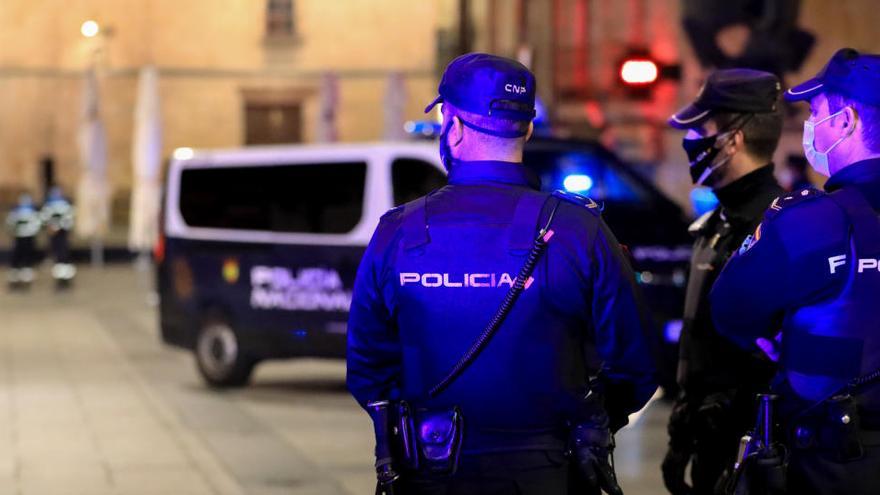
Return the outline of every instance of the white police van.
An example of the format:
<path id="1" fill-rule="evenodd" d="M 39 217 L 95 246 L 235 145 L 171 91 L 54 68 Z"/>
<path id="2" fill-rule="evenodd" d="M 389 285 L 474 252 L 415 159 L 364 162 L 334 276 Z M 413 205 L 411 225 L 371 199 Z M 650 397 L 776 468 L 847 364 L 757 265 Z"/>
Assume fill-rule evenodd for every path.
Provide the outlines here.
<path id="1" fill-rule="evenodd" d="M 434 141 L 401 143 L 261 147 L 206 151 L 178 150 L 168 172 L 163 219 L 163 237 L 157 250 L 162 340 L 192 350 L 203 378 L 212 386 L 244 385 L 259 360 L 300 356 L 344 357 L 346 326 L 353 282 L 362 254 L 381 215 L 392 207 L 415 199 L 447 183 Z M 621 242 L 629 246 L 645 297 L 660 325 L 680 317 L 683 304 L 685 273 L 691 250 L 686 220 L 680 208 L 602 146 L 595 142 L 534 138 L 526 145 L 524 159 L 535 186 L 547 191 L 566 189 L 588 195 L 605 206 L 603 217 Z M 668 354 L 669 386 L 673 383 L 677 344 L 671 341 Z"/>
<path id="2" fill-rule="evenodd" d="M 356 269 L 379 219 L 388 209 L 426 194 L 447 182 L 434 145 L 427 143 L 396 143 L 392 144 L 279 146 L 207 151 L 177 150 L 168 170 L 163 211 L 163 235 L 157 248 L 161 331 L 164 342 L 194 351 L 199 371 L 209 385 L 220 387 L 246 384 L 255 365 L 261 360 L 299 356 L 344 357 L 346 325 Z"/>

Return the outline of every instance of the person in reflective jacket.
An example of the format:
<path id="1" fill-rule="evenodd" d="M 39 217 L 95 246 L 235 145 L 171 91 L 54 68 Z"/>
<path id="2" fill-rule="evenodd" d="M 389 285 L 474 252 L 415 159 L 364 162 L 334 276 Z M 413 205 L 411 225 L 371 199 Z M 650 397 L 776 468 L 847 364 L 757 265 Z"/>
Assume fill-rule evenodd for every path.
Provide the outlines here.
<path id="1" fill-rule="evenodd" d="M 574 464 L 585 466 L 593 488 L 619 493 L 607 462 L 611 431 L 625 425 L 628 415 L 644 406 L 656 390 L 653 328 L 640 298 L 633 273 L 617 242 L 602 220 L 598 203 L 579 195 L 543 193 L 533 189 L 522 162 L 522 148 L 531 133 L 536 83 L 529 69 L 512 60 L 477 53 L 460 56 L 446 68 L 437 98 L 425 111 L 442 102 L 443 125 L 439 144 L 441 157 L 449 172 L 448 185 L 384 214 L 368 246 L 356 277 L 348 329 L 347 386 L 364 408 L 378 401 L 406 400 L 415 410 L 460 410 L 465 432 L 456 473 L 439 477 L 395 464 L 405 493 L 485 493 L 556 494 L 573 493 L 568 473 Z M 433 397 L 428 391 L 443 379 L 482 332 L 515 282 L 541 225 L 552 231 L 547 247 L 520 296 L 494 336 L 468 368 L 443 391 Z M 566 451 L 583 453 L 571 463 Z"/>
<path id="2" fill-rule="evenodd" d="M 13 238 L 13 245 L 8 276 L 8 281 L 10 288 L 28 288 L 35 277 L 33 267 L 36 262 L 36 247 L 35 240 L 42 226 L 40 216 L 29 194 L 22 194 L 17 205 L 10 211 L 6 219 L 7 228 Z"/>
<path id="3" fill-rule="evenodd" d="M 71 262 L 70 255 L 69 236 L 74 224 L 74 209 L 70 202 L 64 197 L 60 189 L 56 186 L 51 188 L 47 196 L 46 201 L 40 211 L 40 217 L 49 237 L 49 251 L 53 261 L 52 275 L 59 287 L 63 288 L 70 284 L 76 274 L 76 268 Z"/>
<path id="4" fill-rule="evenodd" d="M 875 494 L 880 486 L 880 359 L 880 320 L 875 315 L 880 289 L 880 97 L 880 57 L 845 49 L 838 51 L 817 76 L 786 91 L 786 100 L 810 102 L 810 115 L 804 123 L 803 143 L 806 158 L 817 172 L 829 177 L 822 192 L 806 189 L 782 195 L 771 204 L 758 228 L 726 265 L 711 292 L 712 316 L 720 333 L 747 349 L 762 349 L 779 361 L 780 369 L 774 388 L 781 397 L 782 424 L 789 451 L 788 494 Z"/>

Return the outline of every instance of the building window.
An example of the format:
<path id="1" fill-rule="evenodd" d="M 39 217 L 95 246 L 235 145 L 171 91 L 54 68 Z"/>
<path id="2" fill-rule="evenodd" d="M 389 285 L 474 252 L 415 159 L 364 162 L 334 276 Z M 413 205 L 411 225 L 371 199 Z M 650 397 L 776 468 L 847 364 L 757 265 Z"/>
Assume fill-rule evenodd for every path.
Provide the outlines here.
<path id="1" fill-rule="evenodd" d="M 267 38 L 289 38 L 295 36 L 294 13 L 294 9 L 293 0 L 267 0 L 266 21 L 266 32 Z"/>
<path id="2" fill-rule="evenodd" d="M 315 94 L 311 89 L 293 88 L 242 88 L 243 132 L 243 140 L 245 145 L 296 143 L 304 141 L 304 110 L 303 106 L 306 100 Z"/>
<path id="3" fill-rule="evenodd" d="M 266 104 L 248 102 L 245 108 L 245 145 L 252 145 L 295 143 L 302 142 L 302 106 L 298 103 L 288 103 Z"/>

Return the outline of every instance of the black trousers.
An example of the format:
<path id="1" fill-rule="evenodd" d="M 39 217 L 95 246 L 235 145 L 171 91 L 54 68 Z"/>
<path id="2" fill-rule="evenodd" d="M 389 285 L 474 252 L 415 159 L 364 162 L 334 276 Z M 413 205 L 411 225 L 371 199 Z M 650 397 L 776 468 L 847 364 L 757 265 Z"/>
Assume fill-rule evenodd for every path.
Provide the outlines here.
<path id="1" fill-rule="evenodd" d="M 50 236 L 50 249 L 52 258 L 55 263 L 70 263 L 70 258 L 69 247 L 68 232 L 64 230 L 58 230 Z"/>
<path id="2" fill-rule="evenodd" d="M 803 450 L 792 449 L 787 474 L 787 493 L 794 495 L 875 495 L 880 493 L 880 445 L 865 446 L 864 456 L 860 459 L 841 463 L 834 460 L 829 453 L 816 449 Z"/>
<path id="3" fill-rule="evenodd" d="M 10 263 L 12 268 L 16 269 L 21 268 L 27 268 L 32 266 L 36 260 L 35 243 L 35 237 L 16 237 L 13 246 Z"/>
<path id="4" fill-rule="evenodd" d="M 696 438 L 691 468 L 693 495 L 713 495 L 717 484 L 724 470 L 731 467 L 735 459 L 741 437 L 754 425 L 755 412 L 753 394 L 749 392 L 741 392 L 734 397 L 729 407 L 715 414 L 704 414 L 696 421 L 695 430 Z"/>
<path id="5" fill-rule="evenodd" d="M 399 489 L 395 493 L 399 495 L 575 495 L 589 495 L 591 492 L 585 490 L 570 471 L 569 461 L 560 451 L 523 451 L 477 455 L 462 455 L 456 475 L 448 480 L 421 479 L 412 475 L 403 475 Z"/>

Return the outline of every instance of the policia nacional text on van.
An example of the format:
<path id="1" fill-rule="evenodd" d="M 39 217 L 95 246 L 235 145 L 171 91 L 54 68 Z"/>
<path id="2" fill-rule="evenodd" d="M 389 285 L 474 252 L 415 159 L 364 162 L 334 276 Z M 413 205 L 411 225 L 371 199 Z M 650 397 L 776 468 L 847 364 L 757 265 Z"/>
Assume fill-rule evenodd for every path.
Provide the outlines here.
<path id="1" fill-rule="evenodd" d="M 719 331 L 746 348 L 754 349 L 757 339 L 765 348 L 781 330 L 780 372 L 775 388 L 780 397 L 782 433 L 788 453 L 786 493 L 869 495 L 880 491 L 880 320 L 876 315 L 880 294 L 880 114 L 880 57 L 845 49 L 837 52 L 817 76 L 788 90 L 784 96 L 791 101 L 809 101 L 811 114 L 804 124 L 803 144 L 806 157 L 816 172 L 829 177 L 823 193 L 812 190 L 797 191 L 774 200 L 753 237 L 725 267 L 711 293 L 713 316 Z"/>
<path id="2" fill-rule="evenodd" d="M 532 190 L 521 162 L 523 145 L 532 131 L 536 82 L 530 70 L 512 60 L 476 53 L 459 57 L 447 67 L 439 87 L 440 95 L 427 109 L 441 102 L 444 120 L 440 142 L 441 158 L 449 170 L 449 185 L 385 214 L 375 232 L 356 277 L 348 331 L 348 386 L 359 403 L 370 412 L 376 426 L 378 489 L 385 493 L 492 493 L 547 494 L 620 492 L 611 467 L 612 432 L 624 425 L 628 414 L 644 406 L 656 388 L 649 319 L 640 302 L 634 277 L 615 239 L 601 220 L 598 205 L 585 197 L 556 193 L 552 195 Z M 580 467 L 582 486 L 573 486 L 570 468 Z"/>

